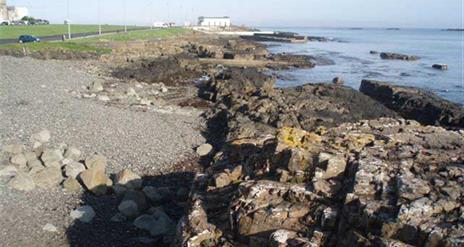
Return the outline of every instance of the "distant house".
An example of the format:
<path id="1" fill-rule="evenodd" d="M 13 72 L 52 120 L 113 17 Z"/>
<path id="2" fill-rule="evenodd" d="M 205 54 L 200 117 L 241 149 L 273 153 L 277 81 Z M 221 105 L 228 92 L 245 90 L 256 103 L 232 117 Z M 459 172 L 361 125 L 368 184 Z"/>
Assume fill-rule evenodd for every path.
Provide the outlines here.
<path id="1" fill-rule="evenodd" d="M 231 25 L 231 21 L 230 17 L 205 17 L 201 16 L 203 17 L 199 17 L 198 22 L 198 26 L 205 27 L 220 27 L 224 28 L 232 26 Z"/>

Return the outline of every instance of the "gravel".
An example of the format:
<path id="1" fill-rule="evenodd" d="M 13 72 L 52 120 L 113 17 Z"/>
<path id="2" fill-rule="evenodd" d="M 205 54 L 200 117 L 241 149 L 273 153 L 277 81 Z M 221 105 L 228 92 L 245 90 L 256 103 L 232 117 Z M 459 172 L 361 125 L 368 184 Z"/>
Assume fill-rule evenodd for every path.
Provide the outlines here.
<path id="1" fill-rule="evenodd" d="M 101 79 L 96 76 L 79 71 L 79 62 L 75 61 L 36 60 L 28 58 L 0 57 L 0 146 L 17 142 L 28 143 L 32 134 L 48 128 L 51 132 L 51 142 L 56 145 L 63 142 L 81 150 L 87 155 L 97 152 L 107 157 L 111 163 L 107 169 L 111 172 L 116 172 L 124 168 L 128 168 L 140 174 L 146 173 L 150 170 L 157 171 L 169 170 L 169 165 L 186 159 L 194 154 L 194 148 L 205 141 L 199 130 L 200 118 L 195 111 L 190 115 L 183 114 L 152 112 L 145 112 L 106 106 L 101 102 L 88 99 L 80 99 L 72 97 L 67 91 L 72 90 L 79 90 L 84 86 L 88 86 Z"/>
<path id="2" fill-rule="evenodd" d="M 171 166 L 195 155 L 194 148 L 205 142 L 200 132 L 202 122 L 197 112 L 185 114 L 137 111 L 109 106 L 96 100 L 75 98 L 68 91 L 79 90 L 96 82 L 103 82 L 100 77 L 81 71 L 80 61 L 35 60 L 28 58 L 0 57 L 0 147 L 14 143 L 32 144 L 30 139 L 33 134 L 45 129 L 51 132 L 50 146 L 55 147 L 63 143 L 82 151 L 81 158 L 85 158 L 96 152 L 108 158 L 108 173 L 114 173 L 127 168 L 143 176 L 169 171 Z M 118 200 L 115 196 L 109 195 L 100 197 L 84 194 L 68 194 L 58 187 L 47 189 L 36 189 L 30 192 L 22 192 L 10 189 L 6 184 L 8 180 L 0 176 L 0 237 L 2 246 L 141 246 L 139 239 L 140 233 L 133 225 L 112 222 L 108 220 L 117 213 Z M 70 212 L 83 205 L 90 205 L 95 209 L 96 217 L 90 224 L 82 224 L 73 220 L 70 216 Z M 57 227 L 57 232 L 42 230 L 47 223 Z"/>

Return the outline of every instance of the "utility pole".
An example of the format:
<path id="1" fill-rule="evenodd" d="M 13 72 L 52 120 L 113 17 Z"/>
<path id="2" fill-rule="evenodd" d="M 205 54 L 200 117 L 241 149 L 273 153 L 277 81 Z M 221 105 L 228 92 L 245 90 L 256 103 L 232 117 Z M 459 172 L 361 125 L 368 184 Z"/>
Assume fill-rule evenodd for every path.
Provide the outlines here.
<path id="1" fill-rule="evenodd" d="M 99 29 L 99 35 L 103 34 L 102 33 L 101 18 L 101 1 L 103 0 L 98 0 L 98 13 Z"/>
<path id="2" fill-rule="evenodd" d="M 71 34 L 71 27 L 70 12 L 70 0 L 67 0 L 67 17 L 68 33 L 68 39 L 72 39 Z"/>
<path id="3" fill-rule="evenodd" d="M 127 34 L 127 18 L 126 14 L 127 16 L 126 9 L 126 0 L 123 0 L 123 4 L 124 16 L 124 30 Z"/>

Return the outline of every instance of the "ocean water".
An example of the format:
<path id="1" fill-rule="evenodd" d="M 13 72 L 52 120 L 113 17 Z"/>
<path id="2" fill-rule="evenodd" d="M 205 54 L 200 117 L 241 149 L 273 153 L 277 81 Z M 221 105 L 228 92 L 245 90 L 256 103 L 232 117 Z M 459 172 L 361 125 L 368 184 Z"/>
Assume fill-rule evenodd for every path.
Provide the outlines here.
<path id="1" fill-rule="evenodd" d="M 309 42 L 305 44 L 281 44 L 271 43 L 269 49 L 273 52 L 285 52 L 297 54 L 305 54 L 315 56 L 323 60 L 332 60 L 333 64 L 323 63 L 311 69 L 299 69 L 283 72 L 286 79 L 278 79 L 277 86 L 284 87 L 299 85 L 306 83 L 329 82 L 335 77 L 342 77 L 346 85 L 358 89 L 362 79 L 372 79 L 390 82 L 394 84 L 417 87 L 432 91 L 444 98 L 464 105 L 464 32 L 452 32 L 433 29 L 403 29 L 397 30 L 375 29 L 361 29 L 299 28 L 261 28 L 261 30 L 270 30 L 294 32 L 310 36 L 323 36 L 333 39 L 329 42 Z M 371 50 L 381 52 L 391 52 L 419 56 L 420 60 L 412 61 L 382 60 L 379 54 L 370 54 Z M 432 69 L 432 64 L 448 64 L 450 70 L 444 71 Z"/>

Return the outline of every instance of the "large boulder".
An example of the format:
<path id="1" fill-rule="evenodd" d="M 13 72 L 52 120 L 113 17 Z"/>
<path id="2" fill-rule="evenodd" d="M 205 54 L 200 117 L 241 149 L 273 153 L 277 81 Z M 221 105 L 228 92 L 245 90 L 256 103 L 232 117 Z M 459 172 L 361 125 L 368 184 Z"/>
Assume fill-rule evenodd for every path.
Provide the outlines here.
<path id="1" fill-rule="evenodd" d="M 409 119 L 413 119 L 427 125 L 438 125 L 446 127 L 459 128 L 464 128 L 464 108 L 458 104 L 445 100 L 430 92 L 414 88 L 394 85 L 390 83 L 368 80 L 363 80 L 361 84 L 360 91 L 383 104 L 387 107 L 397 112 L 403 117 Z"/>

